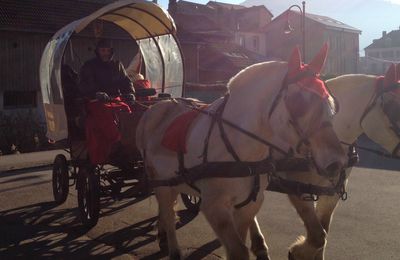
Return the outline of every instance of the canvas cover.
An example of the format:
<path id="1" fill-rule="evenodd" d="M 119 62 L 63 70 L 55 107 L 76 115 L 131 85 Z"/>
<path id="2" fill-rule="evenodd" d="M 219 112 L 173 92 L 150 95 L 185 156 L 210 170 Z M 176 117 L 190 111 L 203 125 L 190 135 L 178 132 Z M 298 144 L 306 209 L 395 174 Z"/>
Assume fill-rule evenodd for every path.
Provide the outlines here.
<path id="1" fill-rule="evenodd" d="M 70 38 L 74 33 L 78 33 L 96 19 L 113 23 L 123 29 L 137 42 L 145 64 L 146 76 L 150 81 L 152 87 L 156 88 L 157 92 L 162 93 L 170 93 L 174 97 L 181 97 L 183 89 L 183 63 L 180 49 L 175 37 L 176 27 L 172 18 L 166 11 L 156 4 L 141 0 L 123 0 L 109 4 L 88 16 L 76 21 L 70 23 L 58 31 L 47 44 L 42 55 L 39 72 L 40 78 L 41 91 L 44 107 L 47 126 L 47 136 L 50 140 L 57 141 L 64 139 L 68 137 L 67 125 L 67 119 L 65 113 L 61 79 L 61 70 L 62 60 L 65 48 Z"/>

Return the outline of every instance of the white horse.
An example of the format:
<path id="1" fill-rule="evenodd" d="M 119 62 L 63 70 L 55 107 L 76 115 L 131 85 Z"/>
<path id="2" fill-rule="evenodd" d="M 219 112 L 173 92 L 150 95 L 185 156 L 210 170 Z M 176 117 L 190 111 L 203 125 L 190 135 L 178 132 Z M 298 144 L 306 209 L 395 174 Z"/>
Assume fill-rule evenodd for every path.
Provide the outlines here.
<path id="1" fill-rule="evenodd" d="M 355 142 L 360 135 L 364 133 L 371 139 L 382 146 L 393 155 L 400 156 L 400 127 L 400 117 L 398 111 L 400 111 L 400 87 L 398 81 L 400 77 L 396 75 L 396 67 L 392 65 L 388 70 L 384 78 L 374 76 L 357 74 L 342 76 L 326 81 L 328 87 L 339 102 L 340 108 L 333 121 L 334 130 L 341 141 L 351 144 Z M 326 246 L 327 236 L 334 211 L 340 199 L 339 195 L 331 196 L 320 196 L 317 202 L 304 201 L 300 196 L 289 195 L 290 200 L 303 220 L 307 233 L 306 237 L 302 236 L 289 248 L 289 259 L 298 260 L 324 260 L 324 250 Z M 332 185 L 326 179 L 311 173 L 291 172 L 285 175 L 288 179 L 324 186 Z M 250 236 L 262 236 L 258 229 L 250 229 L 256 233 Z M 346 185 L 351 168 L 346 171 Z M 398 66 L 397 74 L 400 75 L 400 66 Z M 257 225 L 256 221 L 253 226 Z"/>
<path id="2" fill-rule="evenodd" d="M 183 155 L 186 169 L 202 164 L 204 154 L 205 140 L 209 140 L 207 156 L 209 162 L 233 162 L 235 157 L 243 162 L 258 162 L 268 158 L 278 159 L 284 156 L 279 150 L 306 150 L 307 154 L 313 154 L 315 167 L 320 173 L 330 176 L 337 176 L 346 160 L 345 154 L 331 125 L 333 100 L 318 83 L 322 83 L 314 76 L 320 72 L 326 57 L 326 45 L 308 66 L 301 66 L 299 49 L 294 51 L 289 62 L 269 62 L 257 64 L 243 70 L 230 80 L 229 85 L 230 97 L 219 99 L 203 110 L 210 113 L 220 112 L 220 116 L 224 121 L 225 138 L 221 137 L 221 132 L 216 126 L 210 131 L 212 117 L 201 113 L 192 124 L 186 136 L 187 153 Z M 245 243 L 249 228 L 258 229 L 255 217 L 261 206 L 263 199 L 263 192 L 268 184 L 268 178 L 266 174 L 227 178 L 228 172 L 221 169 L 217 177 L 198 179 L 194 184 L 201 193 L 186 183 L 173 186 L 155 186 L 155 193 L 159 206 L 159 236 L 166 236 L 170 259 L 180 259 L 180 253 L 175 230 L 175 217 L 173 206 L 178 194 L 183 193 L 201 195 L 202 202 L 200 208 L 226 250 L 228 259 L 249 259 L 249 253 Z M 136 137 L 137 145 L 143 156 L 147 173 L 151 183 L 156 183 L 175 178 L 180 167 L 176 153 L 163 147 L 162 142 L 165 131 L 176 117 L 189 109 L 182 100 L 159 102 L 145 112 L 138 125 Z M 268 259 L 267 248 L 261 234 L 253 230 L 261 244 L 251 250 L 261 259 Z M 249 199 L 254 190 L 256 195 L 253 200 L 239 208 L 235 206 Z M 268 147 L 261 140 L 267 140 L 274 145 Z M 236 129 L 232 125 L 248 132 L 246 134 Z M 291 149 L 303 146 L 307 149 Z M 248 133 L 255 134 L 251 138 Z M 254 140 L 255 135 L 260 140 Z"/>

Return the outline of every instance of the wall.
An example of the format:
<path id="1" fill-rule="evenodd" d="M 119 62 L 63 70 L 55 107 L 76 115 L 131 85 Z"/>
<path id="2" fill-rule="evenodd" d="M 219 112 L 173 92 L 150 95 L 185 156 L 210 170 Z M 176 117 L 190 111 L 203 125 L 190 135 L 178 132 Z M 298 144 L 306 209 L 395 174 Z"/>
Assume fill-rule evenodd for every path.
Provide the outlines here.
<path id="1" fill-rule="evenodd" d="M 328 58 L 323 71 L 324 74 L 332 74 L 337 75 L 341 74 L 358 73 L 359 52 L 358 51 L 359 42 L 357 33 L 353 33 L 326 28 L 325 26 L 310 19 L 306 19 L 305 32 L 306 50 L 306 55 L 305 59 L 306 63 L 310 61 L 320 49 L 323 46 L 324 42 L 328 42 L 329 46 Z M 287 16 L 283 15 L 269 25 L 266 35 L 266 52 L 268 57 L 272 59 L 288 60 L 292 50 L 296 45 L 299 46 L 302 54 L 302 35 L 300 23 L 300 16 L 292 12 L 289 19 L 292 29 L 291 33 L 285 34 Z"/>
<path id="2" fill-rule="evenodd" d="M 364 62 L 365 62 L 364 69 L 363 73 L 369 74 L 380 75 L 385 74 L 386 71 L 391 64 L 392 63 L 399 63 L 400 59 L 400 47 L 394 47 L 390 48 L 371 48 L 365 49 L 365 54 L 366 56 Z"/>

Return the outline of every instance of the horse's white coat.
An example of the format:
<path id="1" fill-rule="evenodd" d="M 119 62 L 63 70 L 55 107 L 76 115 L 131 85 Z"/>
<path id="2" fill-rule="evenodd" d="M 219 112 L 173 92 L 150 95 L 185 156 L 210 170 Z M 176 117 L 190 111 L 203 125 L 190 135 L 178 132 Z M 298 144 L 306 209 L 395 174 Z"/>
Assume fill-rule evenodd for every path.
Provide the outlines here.
<path id="1" fill-rule="evenodd" d="M 340 111 L 335 117 L 333 123 L 334 128 L 340 140 L 349 143 L 353 143 L 363 133 L 386 149 L 388 152 L 392 152 L 400 140 L 391 128 L 391 125 L 381 106 L 381 101 L 379 98 L 377 103 L 369 113 L 365 117 L 360 125 L 360 120 L 375 94 L 376 88 L 376 76 L 362 75 L 345 75 L 327 81 L 327 85 L 339 102 L 340 106 Z M 301 237 L 291 246 L 290 251 L 294 260 L 305 260 L 307 259 L 320 260 L 324 259 L 324 251 L 326 244 L 326 238 L 334 211 L 340 198 L 337 196 L 321 196 L 317 203 L 307 202 L 295 196 L 288 196 L 303 220 L 307 231 L 307 237 Z M 307 173 L 294 173 L 286 176 L 296 176 L 298 180 L 321 185 L 330 185 L 327 181 L 318 176 Z M 393 100 L 400 110 L 400 97 L 391 92 L 383 94 L 384 100 Z M 351 169 L 346 172 L 348 177 Z"/>
<path id="2" fill-rule="evenodd" d="M 238 74 L 230 81 L 229 86 L 231 94 L 222 117 L 286 150 L 299 144 L 300 138 L 289 124 L 289 114 L 284 102 L 280 101 L 271 117 L 267 116 L 285 77 L 288 66 L 286 62 L 268 62 L 251 66 Z M 266 175 L 262 175 L 257 200 L 239 209 L 234 209 L 235 205 L 244 201 L 252 190 L 254 177 L 232 178 L 211 178 L 199 180 L 195 184 L 201 191 L 202 204 L 201 209 L 210 224 L 226 250 L 228 259 L 249 259 L 249 254 L 244 242 L 249 228 L 254 235 L 251 239 L 254 243 L 258 242 L 257 246 L 252 247 L 252 251 L 262 258 L 267 256 L 267 247 L 260 234 L 255 216 L 261 206 L 264 197 L 263 193 L 268 183 Z M 143 116 L 138 126 L 137 133 L 137 147 L 144 154 L 146 168 L 150 179 L 166 179 L 176 176 L 178 165 L 177 154 L 168 150 L 161 145 L 161 140 L 166 129 L 170 123 L 178 114 L 188 110 L 181 102 L 176 103 L 168 101 L 154 105 Z M 166 233 L 170 257 L 178 258 L 180 254 L 175 231 L 173 204 L 179 192 L 196 193 L 186 185 L 181 185 L 174 187 L 159 187 L 154 189 L 159 203 L 160 231 Z M 316 160 L 318 165 L 323 169 L 333 162 L 344 163 L 345 155 L 333 130 L 328 127 L 316 131 L 310 138 L 312 153 L 320 155 Z M 211 118 L 205 115 L 200 115 L 192 125 L 187 137 L 187 148 L 188 152 L 185 156 L 185 166 L 189 168 L 202 162 L 201 156 L 209 127 Z M 268 147 L 225 125 L 226 132 L 229 139 L 242 161 L 258 161 L 267 157 L 269 152 Z M 286 95 L 295 95 L 307 99 L 310 105 L 306 114 L 299 123 L 302 130 L 307 131 L 312 122 L 307 122 L 307 118 L 315 118 L 315 111 L 329 108 L 327 103 L 322 103 L 319 97 L 292 84 L 288 88 Z M 215 127 L 210 137 L 208 157 L 208 161 L 233 161 L 221 139 L 219 131 Z M 218 100 L 207 109 L 215 111 L 222 100 Z M 331 120 L 325 113 L 321 113 L 320 117 L 327 121 Z M 280 153 L 274 152 L 274 158 L 282 157 Z"/>

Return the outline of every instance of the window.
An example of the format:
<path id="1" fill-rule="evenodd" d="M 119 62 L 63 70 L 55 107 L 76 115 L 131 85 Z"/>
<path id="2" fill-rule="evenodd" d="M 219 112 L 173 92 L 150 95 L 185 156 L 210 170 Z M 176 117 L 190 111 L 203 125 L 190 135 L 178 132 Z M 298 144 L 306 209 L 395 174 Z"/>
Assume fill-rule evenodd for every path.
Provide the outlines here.
<path id="1" fill-rule="evenodd" d="M 259 50 L 259 36 L 253 36 L 253 49 L 257 51 Z"/>
<path id="2" fill-rule="evenodd" d="M 37 106 L 36 91 L 5 91 L 3 95 L 3 103 L 4 109 L 25 108 L 33 108 Z"/>
<path id="3" fill-rule="evenodd" d="M 245 47 L 245 41 L 244 36 L 240 35 L 239 36 L 239 44 L 240 46 Z"/>

